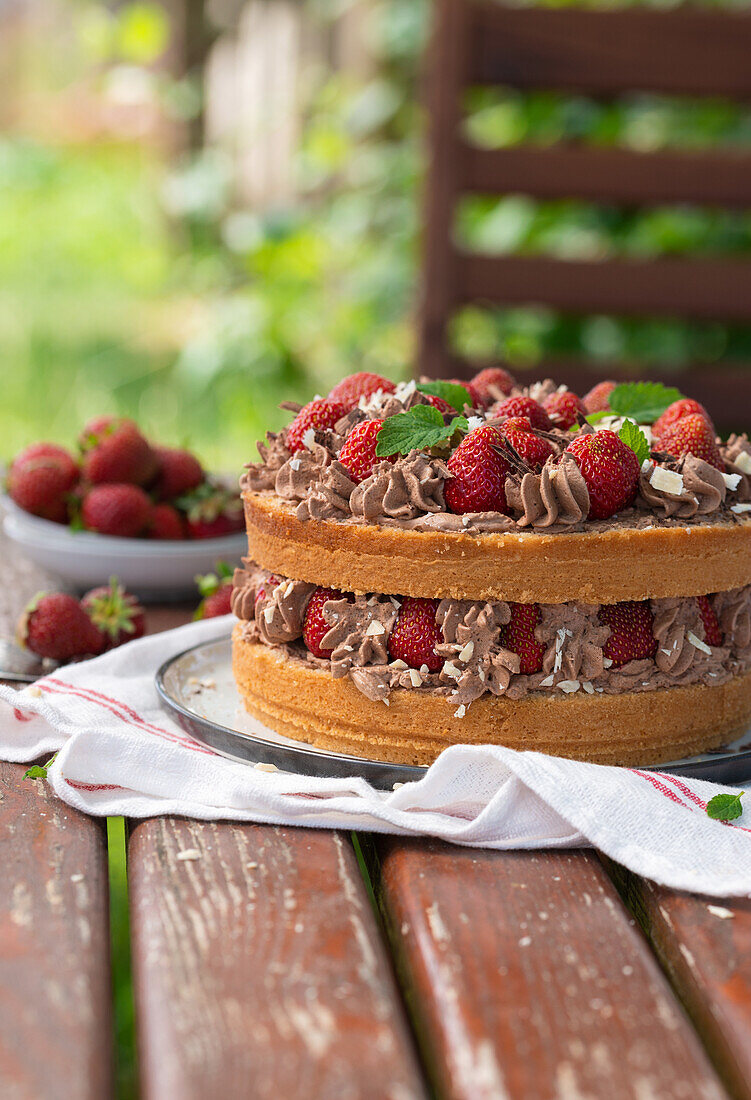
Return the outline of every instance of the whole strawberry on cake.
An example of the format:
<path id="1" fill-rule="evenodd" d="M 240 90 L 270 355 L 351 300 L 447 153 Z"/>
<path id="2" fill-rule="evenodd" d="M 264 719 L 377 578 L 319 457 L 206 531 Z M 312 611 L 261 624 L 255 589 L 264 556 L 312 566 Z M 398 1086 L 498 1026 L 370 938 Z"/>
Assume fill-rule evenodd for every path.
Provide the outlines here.
<path id="1" fill-rule="evenodd" d="M 354 374 L 303 407 L 284 405 L 295 414 L 287 428 L 258 445 L 261 462 L 249 465 L 241 481 L 250 553 L 234 579 L 233 668 L 246 710 L 278 732 L 335 751 L 395 762 L 426 764 L 453 743 L 493 743 L 609 764 L 651 765 L 718 747 L 742 732 L 751 719 L 751 444 L 745 434 L 721 441 L 701 404 L 657 383 L 600 383 L 582 398 L 550 380 L 523 386 L 501 368 L 489 368 L 467 382 L 425 380 L 398 384 L 371 372 Z"/>

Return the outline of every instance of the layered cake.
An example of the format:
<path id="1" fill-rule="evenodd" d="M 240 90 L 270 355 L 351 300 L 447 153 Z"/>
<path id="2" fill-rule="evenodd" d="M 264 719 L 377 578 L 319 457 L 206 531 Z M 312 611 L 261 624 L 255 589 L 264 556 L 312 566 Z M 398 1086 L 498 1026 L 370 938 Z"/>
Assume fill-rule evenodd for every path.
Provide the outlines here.
<path id="1" fill-rule="evenodd" d="M 396 384 L 376 374 L 356 373 L 304 407 L 286 405 L 293 415 L 287 428 L 258 444 L 260 459 L 241 478 L 250 554 L 234 577 L 233 669 L 246 710 L 275 731 L 325 749 L 393 762 L 428 765 L 451 743 L 492 743 L 608 764 L 651 765 L 716 748 L 742 733 L 751 719 L 751 445 L 746 435 L 717 438 L 707 411 L 695 401 L 656 383 L 600 383 L 583 398 L 550 380 L 523 386 L 500 368 L 490 368 L 466 383 L 426 380 Z"/>

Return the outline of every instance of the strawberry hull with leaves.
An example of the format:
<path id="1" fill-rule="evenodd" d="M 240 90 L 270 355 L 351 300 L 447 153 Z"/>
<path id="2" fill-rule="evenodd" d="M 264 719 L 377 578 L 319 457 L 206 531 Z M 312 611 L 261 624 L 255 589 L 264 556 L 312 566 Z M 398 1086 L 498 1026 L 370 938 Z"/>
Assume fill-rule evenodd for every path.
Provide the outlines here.
<path id="1" fill-rule="evenodd" d="M 162 446 L 147 439 L 132 420 L 103 415 L 88 422 L 79 434 L 76 454 L 49 442 L 34 443 L 16 456 L 10 466 L 6 481 L 8 495 L 18 507 L 37 517 L 109 537 L 175 540 L 215 538 L 242 531 L 240 496 L 206 472 L 198 458 L 188 449 Z"/>

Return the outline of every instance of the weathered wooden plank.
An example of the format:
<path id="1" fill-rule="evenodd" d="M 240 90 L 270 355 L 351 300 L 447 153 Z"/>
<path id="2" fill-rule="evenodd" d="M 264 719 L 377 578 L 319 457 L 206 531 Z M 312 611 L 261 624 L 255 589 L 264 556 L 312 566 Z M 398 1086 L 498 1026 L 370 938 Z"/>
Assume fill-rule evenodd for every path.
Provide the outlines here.
<path id="1" fill-rule="evenodd" d="M 638 878 L 609 863 L 632 911 L 644 929 L 712 1057 L 726 1081 L 733 1096 L 745 1099 L 751 1097 L 751 899 L 718 900 L 675 891 Z"/>
<path id="2" fill-rule="evenodd" d="M 462 302 L 486 301 L 504 305 L 541 304 L 576 313 L 602 312 L 641 315 L 691 316 L 700 319 L 751 321 L 751 263 L 735 259 L 695 259 L 661 258 L 648 261 L 621 259 L 597 262 L 556 260 L 547 257 L 478 255 L 457 250 L 455 257 Z"/>
<path id="3" fill-rule="evenodd" d="M 453 0 L 459 5 L 466 5 L 471 27 L 472 54 L 467 76 L 469 82 L 500 84 L 521 88 L 551 88 L 605 96 L 625 90 L 678 94 L 723 96 L 740 99 L 751 99 L 751 19 L 748 12 L 704 11 L 686 7 L 680 11 L 661 11 L 633 8 L 613 11 L 506 7 L 493 2 L 469 3 L 465 0 Z"/>
<path id="4" fill-rule="evenodd" d="M 0 763 L 0 851 L 3 857 L 0 878 L 0 1094 L 4 1100 L 56 1100 L 63 1095 L 69 1100 L 102 1100 L 112 1094 L 112 1038 L 106 838 L 102 823 L 89 819 L 57 800 L 45 782 L 22 780 L 26 766 Z"/>
<path id="5" fill-rule="evenodd" d="M 159 819 L 136 824 L 128 846 L 136 1006 L 143 1098 L 252 1098 L 398 1100 L 424 1096 L 420 1075 L 386 956 L 351 846 L 343 836 L 320 831 Z"/>
<path id="6" fill-rule="evenodd" d="M 605 1097 L 609 1100 L 675 1100 L 720 1098 L 726 1094 L 646 944 L 595 856 L 584 852 L 508 853 L 463 850 L 443 844 L 388 839 L 376 841 L 379 868 L 376 888 L 396 960 L 437 1095 L 454 1100 Z"/>
<path id="7" fill-rule="evenodd" d="M 199 601 L 199 597 L 197 595 L 194 603 L 186 603 L 147 605 L 146 610 L 146 627 L 147 633 L 152 634 L 171 629 L 185 624 L 190 621 L 195 608 Z"/>
<path id="8" fill-rule="evenodd" d="M 525 146 L 485 150 L 462 140 L 456 149 L 461 190 L 490 194 L 516 192 L 542 199 L 571 198 L 628 205 L 644 205 L 664 203 L 692 203 L 712 206 L 745 208 L 751 205 L 751 155 L 737 151 L 693 153 L 668 151 L 642 153 L 620 148 L 594 148 L 581 145 Z"/>

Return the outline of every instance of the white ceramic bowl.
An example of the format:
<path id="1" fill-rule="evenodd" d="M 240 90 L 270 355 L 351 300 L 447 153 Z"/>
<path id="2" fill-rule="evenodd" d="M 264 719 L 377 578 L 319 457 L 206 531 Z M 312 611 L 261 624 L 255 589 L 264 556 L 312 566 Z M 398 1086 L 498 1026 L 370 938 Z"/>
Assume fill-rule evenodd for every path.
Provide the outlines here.
<path id="1" fill-rule="evenodd" d="M 4 533 L 27 558 L 79 591 L 107 582 L 114 574 L 131 591 L 145 600 L 199 598 L 194 579 L 196 575 L 212 572 L 217 561 L 222 559 L 234 567 L 246 551 L 247 544 L 244 532 L 212 539 L 175 541 L 111 537 L 89 532 L 77 531 L 24 512 L 5 495 L 0 500 L 5 511 Z"/>

